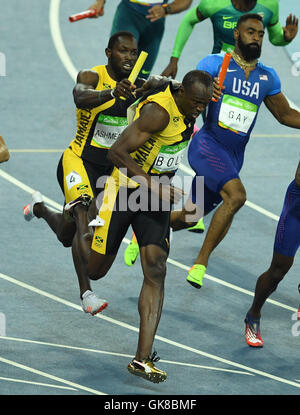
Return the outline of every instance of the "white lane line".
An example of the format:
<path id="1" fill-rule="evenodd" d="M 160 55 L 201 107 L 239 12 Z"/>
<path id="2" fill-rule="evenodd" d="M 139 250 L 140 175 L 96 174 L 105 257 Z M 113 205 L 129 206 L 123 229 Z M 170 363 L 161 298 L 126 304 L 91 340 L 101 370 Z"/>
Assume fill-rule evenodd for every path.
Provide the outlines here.
<path id="1" fill-rule="evenodd" d="M 299 388 L 300 388 L 300 384 L 278 376 L 276 376 L 266 372 L 252 368 L 242 364 L 234 362 L 206 352 L 185 345 L 171 340 L 161 336 L 156 335 L 155 339 L 163 342 L 173 346 L 205 357 L 242 370 L 265 377 L 271 380 L 275 381 Z M 56 296 L 25 283 L 8 276 L 0 273 L 0 278 L 20 286 L 29 290 L 58 302 L 69 306 L 76 309 L 81 309 L 81 313 L 82 311 L 81 307 L 71 302 Z M 122 327 L 138 333 L 139 329 L 126 323 L 122 322 L 106 316 L 102 314 L 98 314 L 93 317 L 99 318 L 108 322 Z M 82 389 L 82 386 L 78 385 L 72 384 L 68 382 L 71 386 L 77 387 Z M 0 362 L 4 359 L 0 358 Z"/>
<path id="2" fill-rule="evenodd" d="M 41 376 L 66 384 L 77 389 L 83 390 L 90 393 L 98 395 L 107 395 L 107 394 L 97 390 L 83 386 L 73 382 L 71 382 L 65 379 L 60 378 L 39 370 L 33 368 L 19 363 L 8 359 L 6 359 L 0 356 L 0 362 L 6 363 L 7 364 L 21 369 Z"/>
<path id="3" fill-rule="evenodd" d="M 59 16 L 60 0 L 51 0 L 50 4 L 49 15 L 49 20 L 51 33 L 54 44 L 58 54 L 66 70 L 74 81 L 75 81 L 78 72 L 72 63 L 71 59 L 66 50 L 61 34 L 59 23 Z M 255 204 L 251 202 L 246 201 L 245 205 L 268 217 L 277 221 L 280 220 L 278 216 Z M 191 175 L 194 176 L 195 175 L 194 171 L 188 168 L 187 166 L 181 165 L 179 168 L 183 171 L 187 172 L 189 170 Z M 300 110 L 295 103 L 288 99 L 290 106 L 294 108 L 300 112 Z M 256 136 L 265 137 L 271 137 L 272 135 L 261 134 Z M 279 135 L 277 136 L 286 137 L 293 136 L 295 135 L 286 134 L 284 135 Z"/>
<path id="4" fill-rule="evenodd" d="M 217 283 L 231 289 L 239 292 L 253 297 L 254 296 L 254 292 L 247 290 L 218 278 L 210 275 L 206 273 L 204 278 Z M 297 308 L 289 306 L 280 302 L 268 298 L 266 301 L 269 303 L 280 307 L 293 312 L 297 312 Z M 187 271 L 191 268 L 177 261 L 170 258 L 168 258 L 168 262 L 177 267 Z M 130 243 L 129 239 L 127 243 Z"/>
<path id="5" fill-rule="evenodd" d="M 205 278 L 212 281 L 232 289 L 239 292 L 252 296 L 254 296 L 254 293 L 248 290 L 242 288 L 233 284 L 227 282 L 216 277 L 206 274 Z M 0 177 L 2 177 L 26 192 L 31 194 L 35 189 L 31 188 L 7 173 L 0 169 Z M 267 299 L 267 302 L 285 309 L 295 312 L 297 311 L 297 309 L 271 299 Z M 42 195 L 46 203 L 50 206 L 62 212 L 63 206 L 55 202 L 51 199 L 43 195 Z M 181 263 L 170 258 L 168 258 L 168 262 L 171 264 L 187 271 L 191 268 Z M 129 245 L 130 240 L 124 237 L 123 242 Z"/>
<path id="6" fill-rule="evenodd" d="M 63 153 L 64 150 L 62 149 L 9 149 L 9 152 L 12 153 Z"/>
<path id="7" fill-rule="evenodd" d="M 32 194 L 36 189 L 33 188 L 25 184 L 12 176 L 4 171 L 0 169 L 0 176 L 9 182 L 13 184 L 26 192 L 30 194 Z M 47 196 L 43 195 L 44 202 L 51 206 L 61 211 L 62 211 L 63 207 L 59 204 L 48 198 Z"/>
<path id="8" fill-rule="evenodd" d="M 50 30 L 54 45 L 56 49 L 58 55 L 62 63 L 66 70 L 74 81 L 75 82 L 78 72 L 74 66 L 65 48 L 64 43 L 62 39 L 60 28 L 59 20 L 59 16 L 60 0 L 51 0 L 49 10 L 49 22 Z"/>
<path id="9" fill-rule="evenodd" d="M 14 341 L 18 342 L 35 344 L 48 346 L 53 347 L 69 349 L 88 352 L 108 355 L 113 356 L 128 358 L 132 359 L 132 355 L 106 351 L 86 348 L 59 344 L 45 342 L 26 339 L 9 337 L 5 336 L 0 336 L 0 340 Z M 160 359 L 160 362 L 165 363 L 176 365 L 191 367 L 216 371 L 229 372 L 229 373 L 246 375 L 253 376 L 254 374 L 243 371 L 220 368 L 195 364 L 180 362 L 176 361 L 172 361 Z"/>
<path id="10" fill-rule="evenodd" d="M 43 386 L 53 388 L 64 389 L 77 391 L 77 389 L 69 387 L 57 385 L 31 381 L 19 379 L 3 377 L 0 376 L 0 380 L 2 380 L 12 382 L 28 384 L 32 385 Z"/>

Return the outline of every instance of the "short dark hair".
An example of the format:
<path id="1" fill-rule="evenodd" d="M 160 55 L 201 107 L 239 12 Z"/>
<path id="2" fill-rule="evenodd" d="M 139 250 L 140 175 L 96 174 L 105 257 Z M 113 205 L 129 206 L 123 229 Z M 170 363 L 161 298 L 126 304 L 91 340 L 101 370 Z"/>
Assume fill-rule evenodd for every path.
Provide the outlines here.
<path id="1" fill-rule="evenodd" d="M 120 37 L 124 36 L 125 37 L 130 37 L 135 39 L 135 37 L 131 32 L 127 31 L 121 31 L 114 33 L 110 38 L 107 47 L 107 48 L 112 49 L 113 49 L 115 45 L 119 38 Z"/>
<path id="2" fill-rule="evenodd" d="M 252 13 L 247 13 L 249 14 L 245 14 L 240 17 L 237 23 L 237 28 L 239 28 L 241 24 L 250 19 L 255 19 L 261 22 L 263 22 L 263 19 L 261 15 L 260 14 Z"/>
<path id="3" fill-rule="evenodd" d="M 185 75 L 182 81 L 182 84 L 185 89 L 189 89 L 193 84 L 197 82 L 202 84 L 207 88 L 209 88 L 213 86 L 213 79 L 211 75 L 208 72 L 200 70 L 192 70 Z"/>

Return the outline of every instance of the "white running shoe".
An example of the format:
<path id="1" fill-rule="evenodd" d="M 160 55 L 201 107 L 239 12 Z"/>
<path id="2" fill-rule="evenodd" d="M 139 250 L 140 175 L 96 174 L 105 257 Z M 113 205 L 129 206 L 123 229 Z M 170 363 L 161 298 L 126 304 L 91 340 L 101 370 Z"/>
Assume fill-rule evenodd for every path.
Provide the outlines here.
<path id="1" fill-rule="evenodd" d="M 35 216 L 33 212 L 33 208 L 36 203 L 42 203 L 43 201 L 43 199 L 41 193 L 38 191 L 36 191 L 31 194 L 31 203 L 30 203 L 23 208 L 24 219 L 27 221 L 28 221 L 32 220 Z"/>
<path id="2" fill-rule="evenodd" d="M 100 312 L 105 309 L 108 305 L 108 303 L 106 300 L 98 298 L 93 291 L 87 290 L 82 296 L 81 304 L 84 312 L 89 314 L 94 315 Z"/>

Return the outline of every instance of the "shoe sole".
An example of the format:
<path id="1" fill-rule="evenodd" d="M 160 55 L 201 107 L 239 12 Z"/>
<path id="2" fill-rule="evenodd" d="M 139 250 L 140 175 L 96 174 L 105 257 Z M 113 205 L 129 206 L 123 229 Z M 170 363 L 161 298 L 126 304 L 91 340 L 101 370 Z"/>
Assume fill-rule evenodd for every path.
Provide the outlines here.
<path id="1" fill-rule="evenodd" d="M 194 287 L 198 289 L 200 289 L 202 286 L 203 285 L 198 283 L 194 281 L 193 281 L 188 278 L 187 277 L 187 282 L 189 283 Z"/>
<path id="2" fill-rule="evenodd" d="M 251 341 L 247 339 L 247 335 L 245 333 L 245 340 L 248 346 L 252 347 L 253 348 L 261 348 L 265 345 L 264 344 L 263 342 L 259 344 L 260 343 L 251 343 Z M 247 324 L 245 320 L 244 322 L 246 324 Z"/>
<path id="3" fill-rule="evenodd" d="M 200 234 L 205 232 L 204 231 L 203 229 L 188 229 L 189 232 L 198 233 Z"/>
<path id="4" fill-rule="evenodd" d="M 93 316 L 104 310 L 106 307 L 107 309 L 108 303 L 109 302 L 105 302 L 98 310 L 92 313 L 88 311 L 84 310 L 83 311 L 88 314 L 91 314 Z"/>
<path id="5" fill-rule="evenodd" d="M 167 378 L 167 376 L 165 375 L 160 374 L 156 373 L 149 373 L 149 374 L 132 369 L 128 367 L 129 368 L 127 368 L 130 373 L 136 376 L 142 377 L 143 378 L 153 383 L 159 383 L 164 382 Z"/>
<path id="6" fill-rule="evenodd" d="M 246 339 L 246 343 L 249 344 L 247 345 L 253 348 L 263 348 L 263 345 L 256 345 L 248 343 Z"/>

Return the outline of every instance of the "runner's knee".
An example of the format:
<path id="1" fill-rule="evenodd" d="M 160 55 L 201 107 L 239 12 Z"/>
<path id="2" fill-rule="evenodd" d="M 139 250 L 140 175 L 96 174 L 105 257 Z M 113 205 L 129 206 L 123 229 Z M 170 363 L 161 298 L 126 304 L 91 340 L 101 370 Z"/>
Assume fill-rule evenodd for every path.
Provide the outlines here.
<path id="1" fill-rule="evenodd" d="M 151 253 L 146 255 L 146 259 L 144 263 L 144 273 L 145 277 L 153 283 L 159 283 L 163 282 L 166 274 L 166 255 L 164 254 L 152 255 Z"/>

